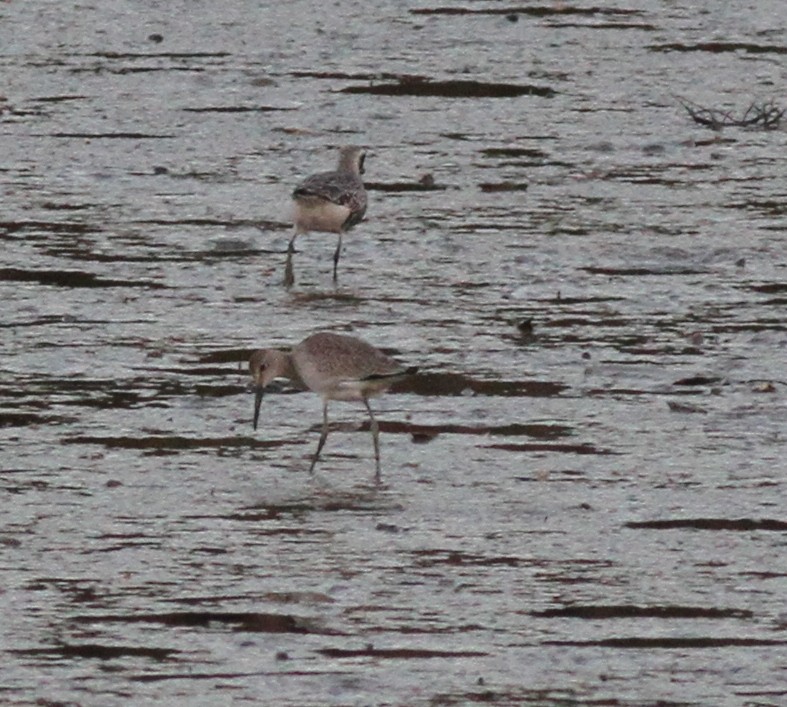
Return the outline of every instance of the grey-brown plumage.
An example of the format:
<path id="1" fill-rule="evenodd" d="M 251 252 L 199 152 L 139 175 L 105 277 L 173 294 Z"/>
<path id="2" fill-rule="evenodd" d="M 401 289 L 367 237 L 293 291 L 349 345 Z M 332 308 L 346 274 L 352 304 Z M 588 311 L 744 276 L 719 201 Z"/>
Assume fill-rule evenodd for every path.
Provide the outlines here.
<path id="1" fill-rule="evenodd" d="M 313 471 L 328 435 L 328 404 L 330 400 L 362 400 L 370 416 L 376 466 L 376 481 L 380 481 L 379 427 L 369 404 L 369 398 L 383 393 L 396 381 L 417 371 L 416 367 L 406 368 L 380 350 L 357 338 L 328 332 L 321 332 L 308 337 L 289 351 L 274 349 L 259 349 L 252 354 L 249 364 L 255 390 L 253 426 L 257 428 L 261 403 L 265 387 L 276 378 L 284 377 L 321 395 L 323 399 L 323 426 L 317 449 L 312 459 L 309 473 Z"/>
<path id="2" fill-rule="evenodd" d="M 338 235 L 337 247 L 334 253 L 333 277 L 336 282 L 343 234 L 363 219 L 367 206 L 367 195 L 361 177 L 364 171 L 365 151 L 358 146 L 345 146 L 340 149 L 339 162 L 336 170 L 314 174 L 304 180 L 293 192 L 294 208 L 294 232 L 289 244 L 285 273 L 284 284 L 288 287 L 295 283 L 292 259 L 296 239 L 299 234 L 314 231 L 332 232 Z"/>

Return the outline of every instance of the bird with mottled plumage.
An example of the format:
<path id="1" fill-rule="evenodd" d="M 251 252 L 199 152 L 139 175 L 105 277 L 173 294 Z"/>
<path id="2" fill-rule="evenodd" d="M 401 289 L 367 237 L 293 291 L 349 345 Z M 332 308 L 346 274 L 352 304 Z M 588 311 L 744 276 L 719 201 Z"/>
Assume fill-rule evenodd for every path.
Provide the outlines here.
<path id="1" fill-rule="evenodd" d="M 357 146 L 345 146 L 340 149 L 337 170 L 318 173 L 308 177 L 296 187 L 292 195 L 294 203 L 294 231 L 288 246 L 284 283 L 287 288 L 294 284 L 294 273 L 292 261 L 296 239 L 299 234 L 312 231 L 337 233 L 338 240 L 333 259 L 333 280 L 337 281 L 338 264 L 341 252 L 343 234 L 362 220 L 367 209 L 367 194 L 360 176 L 364 173 L 365 151 Z"/>
<path id="2" fill-rule="evenodd" d="M 321 332 L 309 336 L 290 350 L 260 349 L 252 353 L 249 364 L 255 391 L 253 426 L 257 429 L 264 390 L 275 378 L 286 378 L 319 394 L 323 399 L 323 425 L 317 449 L 312 458 L 309 473 L 313 472 L 328 435 L 328 404 L 330 400 L 363 401 L 370 418 L 376 466 L 375 481 L 380 482 L 379 427 L 369 404 L 369 398 L 383 394 L 393 383 L 417 372 L 417 367 L 407 368 L 375 347 L 355 337 L 327 332 Z"/>

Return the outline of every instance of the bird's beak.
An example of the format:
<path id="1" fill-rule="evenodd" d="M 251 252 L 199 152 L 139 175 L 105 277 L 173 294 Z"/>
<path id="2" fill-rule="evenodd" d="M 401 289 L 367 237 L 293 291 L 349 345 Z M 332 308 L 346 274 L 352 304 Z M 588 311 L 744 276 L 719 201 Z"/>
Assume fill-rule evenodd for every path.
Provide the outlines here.
<path id="1" fill-rule="evenodd" d="M 263 397 L 264 389 L 261 383 L 257 383 L 254 388 L 255 396 L 254 408 L 253 421 L 253 427 L 256 431 L 258 425 L 259 415 L 261 405 Z"/>

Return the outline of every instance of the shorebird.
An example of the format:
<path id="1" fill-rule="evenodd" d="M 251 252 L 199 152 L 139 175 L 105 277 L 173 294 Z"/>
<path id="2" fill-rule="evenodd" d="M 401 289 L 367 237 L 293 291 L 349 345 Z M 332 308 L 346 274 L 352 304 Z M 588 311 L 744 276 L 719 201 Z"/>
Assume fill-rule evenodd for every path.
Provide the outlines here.
<path id="1" fill-rule="evenodd" d="M 345 146 L 340 149 L 338 166 L 335 171 L 317 173 L 308 177 L 296 187 L 292 195 L 294 202 L 294 232 L 289 243 L 285 270 L 284 285 L 289 288 L 294 282 L 292 259 L 297 235 L 311 231 L 333 232 L 339 236 L 333 259 L 333 281 L 337 282 L 337 269 L 341 251 L 343 234 L 362 220 L 367 208 L 367 196 L 361 176 L 364 172 L 365 150 L 356 146 Z"/>
<path id="2" fill-rule="evenodd" d="M 369 403 L 369 398 L 383 393 L 395 382 L 418 371 L 416 367 L 407 368 L 368 343 L 354 337 L 327 332 L 321 332 L 309 336 L 290 350 L 260 349 L 251 354 L 249 365 L 254 384 L 255 395 L 253 427 L 257 429 L 261 404 L 265 387 L 276 378 L 284 377 L 319 394 L 323 400 L 323 425 L 317 448 L 312 458 L 309 472 L 313 472 L 328 435 L 328 405 L 330 400 L 363 401 L 370 418 L 376 467 L 375 482 L 380 483 L 379 427 Z"/>

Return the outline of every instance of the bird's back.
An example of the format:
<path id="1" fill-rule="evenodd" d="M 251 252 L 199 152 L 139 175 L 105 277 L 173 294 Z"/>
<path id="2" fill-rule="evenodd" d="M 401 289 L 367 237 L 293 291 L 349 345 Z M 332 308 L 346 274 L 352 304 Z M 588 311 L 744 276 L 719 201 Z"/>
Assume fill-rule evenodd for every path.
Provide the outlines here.
<path id="1" fill-rule="evenodd" d="M 304 180 L 293 192 L 293 198 L 296 202 L 305 200 L 316 199 L 347 207 L 350 212 L 345 228 L 352 226 L 361 221 L 366 211 L 367 203 L 367 195 L 362 181 L 359 176 L 347 171 L 333 171 L 314 174 Z"/>
<path id="2" fill-rule="evenodd" d="M 293 348 L 293 360 L 298 373 L 309 388 L 326 396 L 351 399 L 361 397 L 361 388 L 370 396 L 382 391 L 391 383 L 390 379 L 405 373 L 405 369 L 396 361 L 374 347 L 354 337 L 324 332 L 309 337 Z"/>

